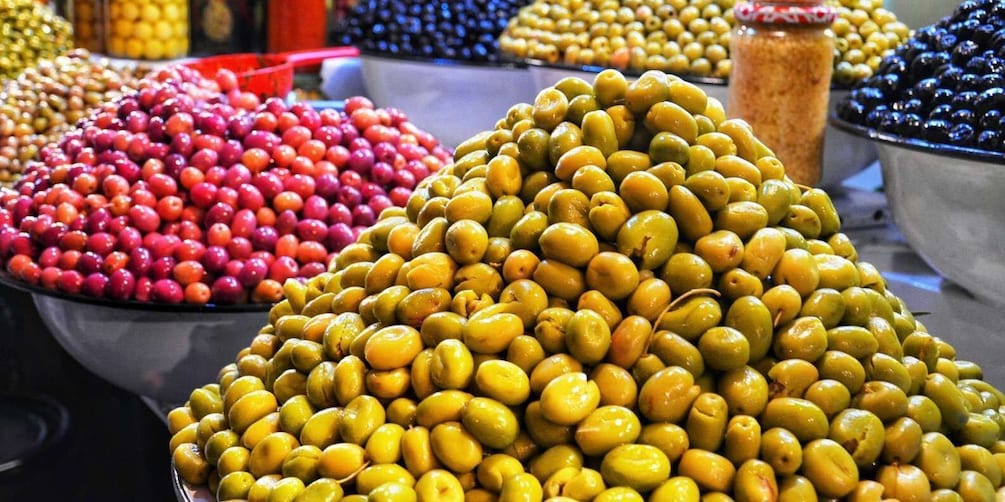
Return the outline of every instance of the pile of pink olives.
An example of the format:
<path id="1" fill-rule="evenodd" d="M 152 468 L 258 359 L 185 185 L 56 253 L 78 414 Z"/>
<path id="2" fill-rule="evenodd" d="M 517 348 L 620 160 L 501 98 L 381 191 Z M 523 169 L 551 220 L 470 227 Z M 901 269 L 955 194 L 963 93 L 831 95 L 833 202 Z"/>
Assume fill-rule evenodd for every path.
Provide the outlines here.
<path id="1" fill-rule="evenodd" d="M 315 109 L 303 102 L 289 104 L 275 97 L 264 101 L 238 89 L 235 74 L 225 71 L 208 80 L 189 68 L 171 66 L 142 79 L 137 91 L 105 106 L 55 144 L 42 148 L 41 161 L 31 164 L 17 185 L 0 193 L 0 262 L 13 279 L 59 291 L 121 301 L 206 304 L 262 303 L 279 300 L 286 279 L 305 279 L 326 271 L 330 257 L 359 236 L 385 208 L 405 205 L 416 184 L 446 163 L 452 154 L 430 134 L 414 126 L 400 110 L 376 108 L 366 97 L 348 98 L 343 109 Z"/>

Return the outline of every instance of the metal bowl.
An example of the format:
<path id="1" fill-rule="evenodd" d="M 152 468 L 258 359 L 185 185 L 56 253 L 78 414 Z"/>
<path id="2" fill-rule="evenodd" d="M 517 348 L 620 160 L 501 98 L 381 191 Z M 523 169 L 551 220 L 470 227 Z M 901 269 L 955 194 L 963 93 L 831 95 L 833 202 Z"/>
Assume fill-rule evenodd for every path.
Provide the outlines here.
<path id="1" fill-rule="evenodd" d="M 18 281 L 5 274 L 0 274 L 0 284 L 26 291 L 30 294 L 45 325 L 60 345 L 76 360 L 88 370 L 120 388 L 165 403 L 180 404 L 187 400 L 191 390 L 215 381 L 220 368 L 233 361 L 238 351 L 248 345 L 253 337 L 266 322 L 270 304 L 220 305 L 176 305 L 134 302 L 119 302 L 50 290 Z"/>
<path id="2" fill-rule="evenodd" d="M 868 141 L 847 133 L 829 125 L 825 132 L 825 138 L 823 158 L 823 169 L 819 185 L 823 187 L 837 187 L 845 180 L 873 164 L 877 159 L 877 152 L 873 145 Z M 541 89 L 551 86 L 563 78 L 573 76 L 592 82 L 593 76 L 605 68 L 594 66 L 571 66 L 552 64 L 532 60 L 528 62 L 536 88 Z M 716 98 L 728 109 L 728 80 L 720 78 L 683 76 L 681 78 L 698 86 L 710 97 Z M 829 103 L 829 114 L 835 113 L 837 105 L 851 91 L 841 88 L 832 88 Z"/>
<path id="3" fill-rule="evenodd" d="M 526 66 L 509 63 L 477 63 L 364 53 L 360 57 L 366 94 L 380 107 L 396 107 L 406 112 L 411 122 L 431 133 L 448 147 L 454 147 L 477 133 L 494 128 L 496 121 L 504 117 L 511 106 L 521 102 L 532 103 L 537 92 Z"/>
<path id="4" fill-rule="evenodd" d="M 851 124 L 832 115 L 831 124 L 847 132 L 871 141 L 877 146 L 886 196 L 895 222 L 913 249 L 935 270 L 982 300 L 1005 306 L 1005 217 L 1005 199 L 1000 195 L 1005 183 L 1005 154 L 909 139 Z"/>
<path id="5" fill-rule="evenodd" d="M 172 464 L 171 473 L 172 486 L 176 497 L 179 502 L 215 502 L 216 498 L 207 486 L 193 486 L 183 480 L 178 472 Z"/>

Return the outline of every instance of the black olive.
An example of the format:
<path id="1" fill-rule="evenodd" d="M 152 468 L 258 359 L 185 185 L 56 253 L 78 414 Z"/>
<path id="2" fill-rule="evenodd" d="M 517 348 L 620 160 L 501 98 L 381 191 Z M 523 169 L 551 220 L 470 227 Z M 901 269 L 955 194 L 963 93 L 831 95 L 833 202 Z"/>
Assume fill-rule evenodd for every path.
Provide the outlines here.
<path id="1" fill-rule="evenodd" d="M 996 151 L 1002 149 L 1002 136 L 998 131 L 992 130 L 984 130 L 979 133 L 975 142 L 975 146 L 983 150 Z"/>
<path id="2" fill-rule="evenodd" d="M 956 124 L 949 130 L 948 137 L 948 141 L 959 146 L 970 146 L 976 138 L 975 130 L 971 125 L 960 123 L 961 124 Z"/>
<path id="3" fill-rule="evenodd" d="M 901 124 L 901 128 L 898 132 L 899 134 L 910 137 L 915 137 L 920 134 L 923 122 L 921 117 L 917 114 L 913 113 L 905 113 Z"/>
<path id="4" fill-rule="evenodd" d="M 976 119 L 974 112 L 968 109 L 956 109 L 949 118 L 954 123 L 958 124 L 963 123 L 973 126 Z"/>
<path id="5" fill-rule="evenodd" d="M 978 128 L 985 130 L 996 130 L 1003 116 L 1002 111 L 996 109 L 992 109 L 985 112 L 980 118 L 978 124 Z"/>
<path id="6" fill-rule="evenodd" d="M 847 100 L 839 109 L 839 117 L 844 120 L 854 123 L 862 123 L 864 119 L 866 107 L 861 102 L 854 100 Z"/>
<path id="7" fill-rule="evenodd" d="M 962 91 L 954 94 L 950 103 L 954 109 L 964 109 L 975 105 L 975 102 L 979 95 L 976 91 Z"/>
<path id="8" fill-rule="evenodd" d="M 981 113 L 985 113 L 992 110 L 998 110 L 1005 109 L 1005 91 L 1000 87 L 993 87 L 985 90 L 975 97 L 973 103 L 974 109 Z"/>
<path id="9" fill-rule="evenodd" d="M 935 49 L 941 51 L 951 51 L 956 45 L 958 40 L 956 36 L 950 33 L 944 33 L 939 34 L 936 38 L 936 42 Z"/>
<path id="10" fill-rule="evenodd" d="M 933 106 L 934 105 L 948 104 L 952 102 L 956 94 L 955 92 L 949 89 L 940 88 L 936 90 L 936 91 L 932 99 Z"/>
<path id="11" fill-rule="evenodd" d="M 949 120 L 954 110 L 951 105 L 947 104 L 941 104 L 933 107 L 927 116 L 929 120 Z"/>
<path id="12" fill-rule="evenodd" d="M 928 120 L 923 123 L 921 130 L 922 138 L 929 142 L 938 143 L 943 143 L 948 141 L 951 124 L 946 120 L 934 119 L 936 120 Z"/>

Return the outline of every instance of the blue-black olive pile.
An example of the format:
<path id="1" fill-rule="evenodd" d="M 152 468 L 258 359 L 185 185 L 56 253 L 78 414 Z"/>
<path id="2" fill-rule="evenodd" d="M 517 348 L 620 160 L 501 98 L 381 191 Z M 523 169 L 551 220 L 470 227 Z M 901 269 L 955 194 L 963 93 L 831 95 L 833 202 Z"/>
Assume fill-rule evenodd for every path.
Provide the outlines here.
<path id="1" fill-rule="evenodd" d="M 526 4 L 527 0 L 472 0 L 450 1 L 408 0 L 366 0 L 359 2 L 336 30 L 341 36 L 340 43 L 356 46 L 365 51 L 467 61 L 498 61 L 500 55 L 498 37 L 521 6 Z"/>
<path id="2" fill-rule="evenodd" d="M 909 41 L 884 60 L 878 72 L 857 85 L 839 109 L 839 116 L 848 121 L 908 138 L 915 138 L 938 144 L 946 144 L 997 152 L 1005 152 L 1005 39 L 1005 0 L 965 0 L 953 13 L 935 24 L 919 29 Z"/>

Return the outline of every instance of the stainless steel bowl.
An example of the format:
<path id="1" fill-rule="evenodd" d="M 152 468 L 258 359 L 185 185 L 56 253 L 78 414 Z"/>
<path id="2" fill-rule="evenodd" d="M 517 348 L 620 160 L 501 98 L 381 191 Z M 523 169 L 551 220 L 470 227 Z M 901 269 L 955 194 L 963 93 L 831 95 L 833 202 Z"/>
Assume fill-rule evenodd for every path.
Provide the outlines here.
<path id="1" fill-rule="evenodd" d="M 411 122 L 434 135 L 448 147 L 453 147 L 480 132 L 493 129 L 496 121 L 504 117 L 511 106 L 520 102 L 532 103 L 538 92 L 526 66 L 510 64 L 468 63 L 449 60 L 437 60 L 379 55 L 364 53 L 360 57 L 366 94 L 380 107 L 396 107 L 406 112 Z"/>
<path id="2" fill-rule="evenodd" d="M 19 282 L 6 275 L 0 275 L 0 284 L 25 290 L 30 293 L 44 323 L 57 341 L 70 355 L 88 370 L 120 388 L 162 402 L 177 405 L 185 402 L 193 389 L 216 381 L 218 370 L 234 360 L 238 351 L 247 346 L 258 331 L 267 321 L 270 305 L 260 304 L 236 305 L 172 305 L 135 302 L 118 302 L 49 290 Z"/>
<path id="3" fill-rule="evenodd" d="M 1005 198 L 1000 194 L 1005 186 L 1005 154 L 931 143 L 920 140 L 904 138 L 848 123 L 833 116 L 830 123 L 849 133 L 873 142 L 878 149 L 884 187 L 893 218 L 908 242 L 928 264 L 942 275 L 981 299 L 994 304 L 1005 305 Z"/>

